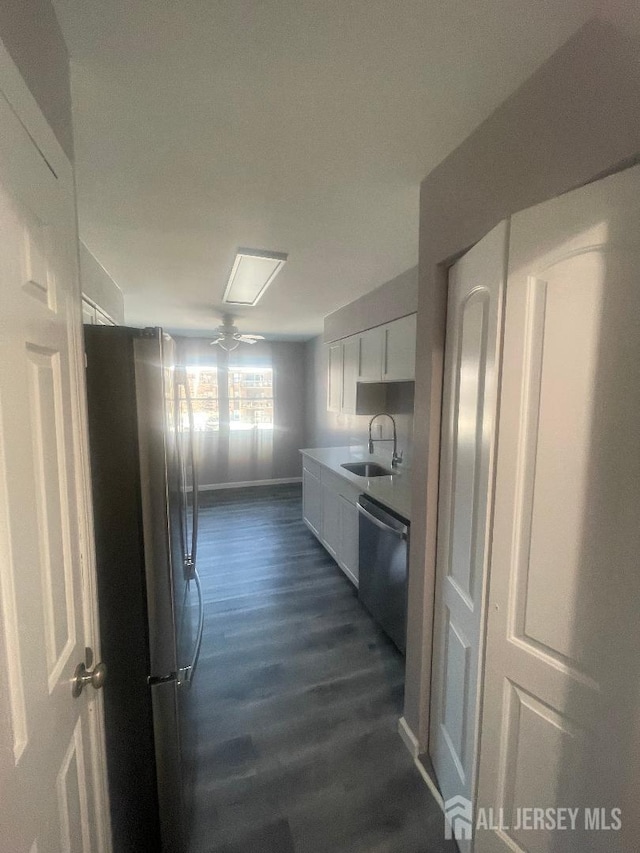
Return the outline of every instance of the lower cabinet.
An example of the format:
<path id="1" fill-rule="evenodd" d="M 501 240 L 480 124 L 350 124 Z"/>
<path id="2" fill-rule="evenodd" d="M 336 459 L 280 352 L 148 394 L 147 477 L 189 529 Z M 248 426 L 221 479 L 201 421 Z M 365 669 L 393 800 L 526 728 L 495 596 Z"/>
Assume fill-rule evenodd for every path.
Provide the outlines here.
<path id="1" fill-rule="evenodd" d="M 354 585 L 358 586 L 358 515 L 356 503 L 360 491 L 349 482 L 315 462 L 304 457 L 303 478 L 303 517 L 307 525 L 335 560 Z"/>
<path id="2" fill-rule="evenodd" d="M 322 485 L 319 478 L 305 468 L 303 470 L 303 516 L 305 521 L 312 531 L 317 537 L 321 538 L 322 522 L 322 506 L 323 500 L 322 489 Z"/>
<path id="3" fill-rule="evenodd" d="M 359 564 L 359 515 L 355 504 L 341 494 L 338 499 L 339 521 L 339 543 L 337 557 L 337 562 L 357 587 L 359 578 L 358 568 Z"/>
<path id="4" fill-rule="evenodd" d="M 338 496 L 329 483 L 322 482 L 322 540 L 324 545 L 331 555 L 337 560 L 340 549 L 340 516 Z"/>

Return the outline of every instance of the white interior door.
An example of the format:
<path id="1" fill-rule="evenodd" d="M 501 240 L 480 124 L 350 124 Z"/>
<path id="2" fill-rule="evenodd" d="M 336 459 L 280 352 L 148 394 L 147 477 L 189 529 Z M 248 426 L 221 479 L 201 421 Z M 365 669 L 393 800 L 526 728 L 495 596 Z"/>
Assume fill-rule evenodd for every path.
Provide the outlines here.
<path id="1" fill-rule="evenodd" d="M 512 219 L 507 292 L 487 642 L 478 805 L 494 808 L 495 828 L 476 833 L 475 853 L 510 850 L 544 853 L 637 850 L 640 833 L 639 693 L 640 689 L 640 169 L 634 168 L 519 214 Z M 553 829 L 548 821 L 535 828 L 517 828 L 533 815 L 516 809 L 579 808 L 575 831 Z M 620 831 L 611 810 L 622 808 Z M 594 830 L 595 820 L 610 829 Z M 585 816 L 585 806 L 600 811 Z"/>
<path id="2" fill-rule="evenodd" d="M 484 605 L 489 549 L 489 535 L 503 292 L 506 273 L 508 221 L 496 227 L 450 269 L 444 378 L 437 561 L 431 715 L 430 754 L 445 802 L 457 795 L 473 801 L 476 763 L 479 693 L 479 676 L 481 671 Z M 468 850 L 468 844 L 460 840 L 461 847 Z"/>
<path id="3" fill-rule="evenodd" d="M 86 483 L 82 459 L 84 428 L 80 361 L 81 320 L 72 168 L 50 134 L 35 141 L 0 90 L 0 656 L 4 683 L 0 695 L 0 848 L 15 853 L 107 850 L 104 780 L 95 691 L 88 687 L 79 698 L 72 698 L 71 680 L 77 665 L 86 661 L 85 647 L 92 645 L 91 554 L 85 499 Z M 8 62 L 4 52 L 0 57 L 0 84 Z"/>

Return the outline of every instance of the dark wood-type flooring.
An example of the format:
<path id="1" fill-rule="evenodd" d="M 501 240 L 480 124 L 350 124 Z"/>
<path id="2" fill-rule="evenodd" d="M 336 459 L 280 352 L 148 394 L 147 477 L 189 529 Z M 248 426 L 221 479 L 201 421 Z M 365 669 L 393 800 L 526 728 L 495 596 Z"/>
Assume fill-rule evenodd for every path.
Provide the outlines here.
<path id="1" fill-rule="evenodd" d="M 396 731 L 402 710 L 404 661 L 358 602 L 356 591 L 302 522 L 300 485 L 209 492 L 203 495 L 199 564 L 206 604 L 206 623 L 202 653 L 193 693 L 198 736 L 193 853 L 393 853 L 438 853 L 457 849 L 443 838 L 443 818 Z"/>

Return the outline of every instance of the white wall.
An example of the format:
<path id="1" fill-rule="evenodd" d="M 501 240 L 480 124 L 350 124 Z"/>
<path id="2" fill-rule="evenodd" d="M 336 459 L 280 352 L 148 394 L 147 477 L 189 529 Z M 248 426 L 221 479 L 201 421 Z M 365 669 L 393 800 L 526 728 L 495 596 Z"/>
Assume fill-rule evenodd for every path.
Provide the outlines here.
<path id="1" fill-rule="evenodd" d="M 413 267 L 377 288 L 328 315 L 324 321 L 324 340 L 328 342 L 343 338 L 416 312 L 418 308 L 418 267 Z"/>

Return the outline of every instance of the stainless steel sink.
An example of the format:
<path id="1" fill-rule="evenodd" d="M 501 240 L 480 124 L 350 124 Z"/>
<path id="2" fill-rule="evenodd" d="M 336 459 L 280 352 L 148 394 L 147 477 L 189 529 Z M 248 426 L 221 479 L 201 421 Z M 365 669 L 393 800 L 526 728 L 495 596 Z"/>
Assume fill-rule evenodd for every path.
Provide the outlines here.
<path id="1" fill-rule="evenodd" d="M 374 477 L 389 476 L 393 474 L 392 470 L 388 470 L 376 463 L 372 462 L 356 462 L 352 463 L 344 463 L 340 466 L 352 473 L 364 477 Z"/>

